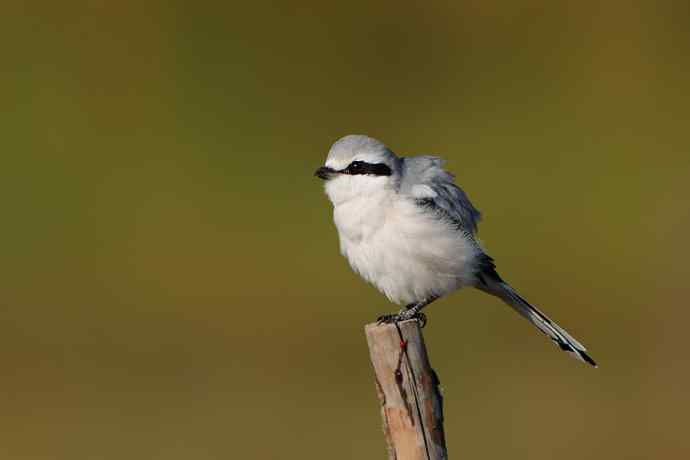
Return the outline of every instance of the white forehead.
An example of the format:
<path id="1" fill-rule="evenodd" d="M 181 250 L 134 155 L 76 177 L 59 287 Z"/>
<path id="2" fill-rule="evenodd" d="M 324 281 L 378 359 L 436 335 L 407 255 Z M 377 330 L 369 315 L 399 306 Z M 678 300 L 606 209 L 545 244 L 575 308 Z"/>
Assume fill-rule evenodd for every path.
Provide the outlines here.
<path id="1" fill-rule="evenodd" d="M 353 161 L 365 161 L 369 163 L 383 163 L 391 166 L 394 164 L 396 157 L 384 144 L 377 140 L 364 135 L 349 135 L 340 139 L 334 143 L 329 152 L 326 162 L 326 166 L 338 170 L 345 168 Z"/>

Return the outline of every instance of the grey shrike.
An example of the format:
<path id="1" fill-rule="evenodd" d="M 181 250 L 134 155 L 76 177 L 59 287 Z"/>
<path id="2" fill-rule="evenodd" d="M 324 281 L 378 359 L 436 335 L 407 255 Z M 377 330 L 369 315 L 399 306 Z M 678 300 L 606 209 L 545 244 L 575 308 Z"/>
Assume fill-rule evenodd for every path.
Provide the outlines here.
<path id="1" fill-rule="evenodd" d="M 503 300 L 550 338 L 562 349 L 580 360 L 596 366 L 583 345 L 523 298 L 497 274 L 492 258 L 486 254 L 476 235 L 480 214 L 460 188 L 454 184 L 454 176 L 442 169 L 442 159 L 433 156 L 399 157 L 378 140 L 362 135 L 348 135 L 337 141 L 331 148 L 324 166 L 318 169 L 314 174 L 325 181 L 325 191 L 334 206 L 334 219 L 340 242 L 340 250 L 355 271 L 395 303 L 406 306 L 398 313 L 380 317 L 379 322 L 395 322 L 413 318 L 425 319 L 420 310 L 435 300 L 465 286 L 472 286 Z"/>

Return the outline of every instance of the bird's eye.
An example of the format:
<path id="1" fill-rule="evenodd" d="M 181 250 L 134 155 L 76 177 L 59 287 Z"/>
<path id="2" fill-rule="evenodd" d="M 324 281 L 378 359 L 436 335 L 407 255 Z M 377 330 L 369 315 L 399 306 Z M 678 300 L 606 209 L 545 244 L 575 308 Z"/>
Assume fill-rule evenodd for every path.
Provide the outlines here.
<path id="1" fill-rule="evenodd" d="M 362 170 L 364 162 L 360 161 L 354 161 L 347 168 L 350 174 L 355 174 L 360 171 Z"/>

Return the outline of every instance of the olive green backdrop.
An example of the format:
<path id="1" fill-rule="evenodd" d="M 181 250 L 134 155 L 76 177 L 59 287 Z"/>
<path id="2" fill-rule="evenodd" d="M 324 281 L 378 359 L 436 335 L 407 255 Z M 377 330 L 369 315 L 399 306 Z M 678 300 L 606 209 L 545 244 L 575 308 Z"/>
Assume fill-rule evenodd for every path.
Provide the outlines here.
<path id="1" fill-rule="evenodd" d="M 384 140 L 396 153 L 440 153 L 484 216 L 480 235 L 504 277 L 586 344 L 601 367 L 595 370 L 572 360 L 496 299 L 472 291 L 457 293 L 430 306 L 426 338 L 445 392 L 448 447 L 452 458 L 575 459 L 686 458 L 690 374 L 687 333 L 689 320 L 690 146 L 690 9 L 687 2 L 339 2 L 52 2 L 5 2 L 0 15 L 0 155 L 0 459 L 381 459 L 386 455 L 362 325 L 396 308 L 354 275 L 340 255 L 330 205 L 312 171 L 322 163 L 332 142 L 347 133 L 365 133 Z"/>

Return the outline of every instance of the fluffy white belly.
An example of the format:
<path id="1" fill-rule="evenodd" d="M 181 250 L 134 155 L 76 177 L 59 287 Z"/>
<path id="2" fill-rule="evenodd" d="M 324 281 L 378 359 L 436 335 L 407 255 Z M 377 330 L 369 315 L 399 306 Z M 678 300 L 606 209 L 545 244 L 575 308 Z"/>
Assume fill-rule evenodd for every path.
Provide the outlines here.
<path id="1" fill-rule="evenodd" d="M 442 296 L 473 282 L 476 256 L 479 252 L 477 244 L 462 233 L 454 229 L 429 211 L 421 209 L 411 201 L 406 200 L 382 201 L 369 198 L 365 200 L 350 201 L 335 207 L 334 218 L 340 238 L 341 251 L 356 272 L 376 287 L 393 302 L 403 305 L 424 300 L 432 296 Z"/>

